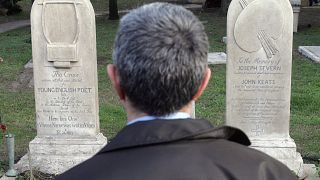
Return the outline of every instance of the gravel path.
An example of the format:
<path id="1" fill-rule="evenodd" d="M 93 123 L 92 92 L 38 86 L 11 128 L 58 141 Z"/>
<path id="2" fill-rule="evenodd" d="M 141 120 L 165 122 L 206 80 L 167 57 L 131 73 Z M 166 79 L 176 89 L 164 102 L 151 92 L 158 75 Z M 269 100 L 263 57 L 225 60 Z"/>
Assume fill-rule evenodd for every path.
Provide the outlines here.
<path id="1" fill-rule="evenodd" d="M 18 20 L 20 21 L 16 21 L 0 24 L 0 33 L 2 33 L 12 30 L 17 29 L 23 27 L 30 26 L 30 20 Z"/>

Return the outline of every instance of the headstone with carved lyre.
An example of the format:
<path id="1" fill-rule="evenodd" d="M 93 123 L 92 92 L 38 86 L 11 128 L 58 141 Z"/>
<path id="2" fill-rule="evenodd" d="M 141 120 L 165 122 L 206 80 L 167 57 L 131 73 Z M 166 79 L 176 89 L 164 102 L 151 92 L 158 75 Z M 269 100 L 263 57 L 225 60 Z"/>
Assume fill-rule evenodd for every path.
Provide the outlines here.
<path id="1" fill-rule="evenodd" d="M 55 174 L 61 173 L 73 166 L 91 157 L 97 152 L 106 144 L 107 140 L 100 132 L 99 125 L 99 114 L 97 78 L 96 42 L 95 27 L 95 14 L 89 0 L 36 0 L 33 5 L 31 15 L 32 50 L 34 70 L 34 83 L 36 110 L 36 118 L 37 136 L 29 145 L 30 150 L 29 157 L 24 157 L 18 166 L 22 172 L 25 167 L 23 163 L 32 165 L 36 169 L 46 173 Z"/>

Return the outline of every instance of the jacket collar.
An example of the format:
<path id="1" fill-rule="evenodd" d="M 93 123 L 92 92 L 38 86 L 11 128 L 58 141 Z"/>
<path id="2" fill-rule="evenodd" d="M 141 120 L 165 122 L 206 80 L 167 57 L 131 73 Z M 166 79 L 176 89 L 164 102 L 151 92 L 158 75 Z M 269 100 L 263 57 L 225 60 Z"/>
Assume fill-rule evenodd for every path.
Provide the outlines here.
<path id="1" fill-rule="evenodd" d="M 251 144 L 248 138 L 245 133 L 238 129 L 232 127 L 226 126 L 215 128 L 207 121 L 203 120 L 185 119 L 179 119 L 175 120 L 168 121 L 160 120 L 155 120 L 147 122 L 138 122 L 134 124 L 127 126 L 120 131 L 112 141 L 99 152 L 100 153 L 108 152 L 122 149 L 159 144 L 172 142 L 180 140 L 212 139 L 224 139 L 248 146 Z"/>

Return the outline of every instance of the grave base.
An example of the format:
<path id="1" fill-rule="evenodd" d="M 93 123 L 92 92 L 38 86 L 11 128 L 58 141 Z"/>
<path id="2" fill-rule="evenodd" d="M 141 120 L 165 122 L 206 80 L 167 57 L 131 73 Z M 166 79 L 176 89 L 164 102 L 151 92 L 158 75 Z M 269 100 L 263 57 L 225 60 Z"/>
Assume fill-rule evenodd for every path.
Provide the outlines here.
<path id="1" fill-rule="evenodd" d="M 74 166 L 88 159 L 94 155 L 103 147 L 107 144 L 107 138 L 100 133 L 96 137 L 92 138 L 74 139 L 56 139 L 52 137 L 37 137 L 29 143 L 29 153 L 22 157 L 20 161 L 14 166 L 20 172 L 30 170 L 30 165 L 34 171 L 35 170 L 50 174 L 60 174 Z"/>
<path id="2" fill-rule="evenodd" d="M 296 173 L 299 177 L 302 177 L 304 173 L 303 161 L 301 155 L 296 150 L 296 145 L 293 139 L 291 138 L 288 138 L 284 139 L 251 139 L 252 144 L 251 147 L 255 149 L 259 150 L 265 153 L 278 160 L 284 164 L 290 169 Z"/>

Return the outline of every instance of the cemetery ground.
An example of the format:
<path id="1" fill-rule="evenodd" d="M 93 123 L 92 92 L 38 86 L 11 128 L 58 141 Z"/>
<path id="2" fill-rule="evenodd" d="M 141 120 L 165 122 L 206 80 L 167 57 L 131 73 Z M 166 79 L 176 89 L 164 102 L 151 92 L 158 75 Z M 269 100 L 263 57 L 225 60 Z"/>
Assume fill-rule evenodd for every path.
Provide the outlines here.
<path id="1" fill-rule="evenodd" d="M 16 146 L 15 151 L 17 160 L 27 152 L 28 144 L 36 136 L 35 117 L 34 92 L 26 83 L 32 76 L 31 71 L 25 71 L 24 66 L 31 58 L 30 28 L 24 28 L 0 34 L 0 56 L 3 60 L 0 64 L 0 112 L 3 117 L 3 122 L 8 126 L 8 132 L 15 134 L 16 138 Z M 302 56 L 298 52 L 298 46 L 303 46 L 320 45 L 320 25 L 309 28 L 306 27 L 294 34 L 292 80 L 291 113 L 290 130 L 291 136 L 297 144 L 298 151 L 303 155 L 305 162 L 317 163 L 320 158 L 320 113 L 319 109 L 320 105 L 320 65 L 312 62 Z M 116 95 L 111 86 L 106 74 L 106 65 L 112 63 L 111 56 L 113 43 L 118 24 L 118 21 L 106 21 L 105 18 L 97 18 L 97 40 L 99 91 L 100 117 L 100 124 L 102 133 L 107 136 L 109 141 L 126 123 L 126 115 Z M 203 95 L 196 104 L 196 117 L 210 120 L 216 126 L 224 124 L 225 115 L 226 65 L 212 65 L 210 67 L 213 73 L 209 85 Z M 226 45 L 220 41 L 226 32 L 226 17 L 221 15 L 217 12 L 211 13 L 203 12 L 197 14 L 204 24 L 209 37 L 210 47 L 210 52 L 214 52 L 225 51 Z M 2 138 L 0 138 L 0 156 L 2 169 L 7 164 L 6 159 L 5 147 Z"/>

